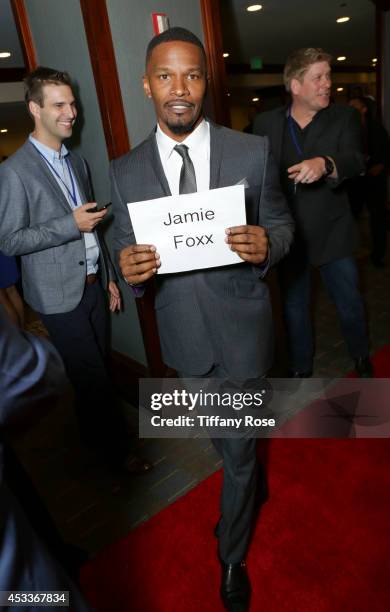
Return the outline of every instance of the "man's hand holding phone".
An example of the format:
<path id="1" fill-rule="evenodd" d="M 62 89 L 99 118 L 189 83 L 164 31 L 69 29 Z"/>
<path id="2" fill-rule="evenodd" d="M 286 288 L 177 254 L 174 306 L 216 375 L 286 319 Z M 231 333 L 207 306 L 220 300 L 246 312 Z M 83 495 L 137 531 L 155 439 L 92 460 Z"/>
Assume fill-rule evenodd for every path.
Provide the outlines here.
<path id="1" fill-rule="evenodd" d="M 73 215 L 76 223 L 80 232 L 92 232 L 95 228 L 102 220 L 106 216 L 107 212 L 107 208 L 109 204 L 105 205 L 102 209 L 98 209 L 96 202 L 92 203 L 87 203 L 77 208 L 73 211 Z"/>
<path id="2" fill-rule="evenodd" d="M 88 209 L 88 212 L 91 213 L 99 212 L 103 210 L 105 210 L 111 206 L 112 204 L 113 203 L 109 202 L 103 205 L 104 206 L 99 207 L 96 205 L 93 207 Z"/>

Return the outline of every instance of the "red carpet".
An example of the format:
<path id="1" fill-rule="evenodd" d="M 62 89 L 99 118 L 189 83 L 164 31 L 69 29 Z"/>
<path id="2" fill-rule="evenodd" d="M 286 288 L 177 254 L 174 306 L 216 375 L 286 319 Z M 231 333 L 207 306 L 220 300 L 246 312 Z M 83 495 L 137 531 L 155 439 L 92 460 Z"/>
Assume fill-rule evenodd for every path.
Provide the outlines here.
<path id="1" fill-rule="evenodd" d="M 262 510 L 248 558 L 248 565 L 253 587 L 252 612 L 387 612 L 390 608 L 390 439 L 314 440 L 274 439 L 269 442 L 260 440 L 260 449 L 266 458 L 269 487 L 269 500 Z M 223 609 L 218 598 L 219 568 L 216 556 L 216 541 L 211 533 L 217 520 L 221 476 L 218 472 L 126 537 L 103 551 L 82 570 L 82 582 L 86 595 L 99 612 L 216 612 Z M 374 362 L 376 377 L 390 376 L 390 347 L 386 347 L 376 355 Z"/>

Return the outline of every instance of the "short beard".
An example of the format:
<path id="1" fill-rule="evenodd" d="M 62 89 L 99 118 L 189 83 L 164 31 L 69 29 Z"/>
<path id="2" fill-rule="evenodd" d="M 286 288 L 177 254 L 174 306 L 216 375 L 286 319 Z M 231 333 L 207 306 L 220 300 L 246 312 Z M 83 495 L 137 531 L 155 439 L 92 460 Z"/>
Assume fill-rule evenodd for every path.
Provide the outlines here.
<path id="1" fill-rule="evenodd" d="M 186 134 L 191 133 L 195 125 L 199 119 L 199 117 L 189 123 L 183 124 L 175 124 L 167 123 L 167 125 L 171 132 L 176 135 L 182 135 Z"/>

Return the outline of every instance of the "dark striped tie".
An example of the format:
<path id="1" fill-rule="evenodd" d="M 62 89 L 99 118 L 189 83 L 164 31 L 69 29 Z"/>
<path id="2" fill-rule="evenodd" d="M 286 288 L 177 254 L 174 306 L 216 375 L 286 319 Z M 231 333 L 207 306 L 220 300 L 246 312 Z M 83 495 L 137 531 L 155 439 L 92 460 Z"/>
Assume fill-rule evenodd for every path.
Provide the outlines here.
<path id="1" fill-rule="evenodd" d="M 188 152 L 188 146 L 184 145 L 176 145 L 174 148 L 175 152 L 176 150 L 182 158 L 183 161 L 180 175 L 179 190 L 179 194 L 185 194 L 192 193 L 197 191 L 197 186 L 195 172 L 194 167 Z"/>

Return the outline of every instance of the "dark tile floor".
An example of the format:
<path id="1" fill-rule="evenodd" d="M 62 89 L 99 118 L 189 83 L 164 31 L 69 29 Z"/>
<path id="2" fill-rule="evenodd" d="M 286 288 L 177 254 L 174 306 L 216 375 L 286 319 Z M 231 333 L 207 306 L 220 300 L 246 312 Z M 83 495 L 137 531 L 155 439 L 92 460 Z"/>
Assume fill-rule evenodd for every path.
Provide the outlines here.
<path id="1" fill-rule="evenodd" d="M 76 427 L 69 408 L 69 398 L 64 398 L 60 405 L 47 418 L 17 441 L 18 454 L 50 510 L 61 532 L 67 540 L 84 548 L 93 554 L 115 540 L 124 536 L 132 529 L 174 501 L 220 467 L 221 462 L 208 439 L 141 440 L 141 452 L 154 463 L 154 470 L 143 476 L 130 478 L 112 476 L 96 458 L 80 446 Z M 317 332 L 317 349 L 315 363 L 315 375 L 321 377 L 334 377 L 341 376 L 351 369 L 351 362 L 346 352 L 341 338 L 336 314 L 321 285 L 317 284 L 314 319 Z M 390 342 L 390 264 L 383 270 L 374 269 L 369 262 L 367 249 L 363 248 L 358 258 L 369 320 L 372 352 Z M 278 324 L 278 361 L 283 362 L 283 350 L 280 324 Z M 130 420 L 137 420 L 137 412 L 125 403 L 123 407 Z M 363 222 L 364 244 L 368 241 Z"/>

